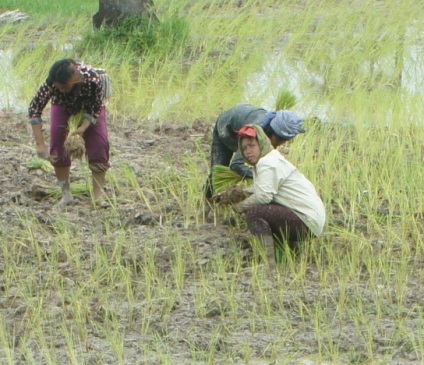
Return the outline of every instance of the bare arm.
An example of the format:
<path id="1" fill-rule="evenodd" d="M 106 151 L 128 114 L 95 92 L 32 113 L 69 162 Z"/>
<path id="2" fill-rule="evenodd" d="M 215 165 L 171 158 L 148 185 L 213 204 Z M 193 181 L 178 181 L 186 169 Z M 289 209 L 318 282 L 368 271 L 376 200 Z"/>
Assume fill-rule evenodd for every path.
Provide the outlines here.
<path id="1" fill-rule="evenodd" d="M 45 159 L 48 159 L 49 154 L 47 146 L 45 143 L 42 129 L 42 125 L 43 124 L 40 123 L 36 124 L 31 124 L 32 129 L 34 138 L 36 145 L 36 151 L 38 156 Z"/>

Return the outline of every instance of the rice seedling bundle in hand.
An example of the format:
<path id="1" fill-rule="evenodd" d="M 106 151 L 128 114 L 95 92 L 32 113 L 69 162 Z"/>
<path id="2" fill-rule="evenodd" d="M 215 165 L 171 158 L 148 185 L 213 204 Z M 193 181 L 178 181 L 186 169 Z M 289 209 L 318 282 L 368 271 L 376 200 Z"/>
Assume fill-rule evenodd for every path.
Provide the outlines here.
<path id="1" fill-rule="evenodd" d="M 214 165 L 212 169 L 212 183 L 214 191 L 218 193 L 222 191 L 231 186 L 233 186 L 240 182 L 243 179 L 240 175 L 233 171 L 227 166 L 219 165 Z"/>
<path id="2" fill-rule="evenodd" d="M 69 128 L 69 132 L 64 144 L 65 152 L 73 159 L 81 159 L 85 154 L 85 143 L 82 137 L 78 134 L 73 134 L 78 128 L 82 123 L 84 119 L 84 113 L 80 113 L 70 117 L 68 128 Z"/>

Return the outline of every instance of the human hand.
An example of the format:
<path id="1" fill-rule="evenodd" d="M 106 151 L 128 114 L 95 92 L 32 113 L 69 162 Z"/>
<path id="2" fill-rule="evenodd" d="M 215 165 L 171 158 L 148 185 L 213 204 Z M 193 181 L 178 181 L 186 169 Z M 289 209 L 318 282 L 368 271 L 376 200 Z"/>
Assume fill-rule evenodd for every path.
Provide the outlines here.
<path id="1" fill-rule="evenodd" d="M 213 198 L 214 201 L 221 204 L 234 204 L 238 203 L 248 197 L 249 194 L 245 192 L 241 186 L 236 185 L 228 188 L 222 192 L 219 193 L 214 195 Z"/>
<path id="2" fill-rule="evenodd" d="M 87 129 L 82 126 L 81 126 L 75 130 L 75 131 L 71 133 L 71 136 L 80 135 L 78 136 L 83 137 L 83 135 L 86 130 Z"/>
<path id="3" fill-rule="evenodd" d="M 82 123 L 75 131 L 71 133 L 71 136 L 78 135 L 82 138 L 84 133 L 91 124 L 89 120 L 88 119 L 84 119 Z"/>
<path id="4" fill-rule="evenodd" d="M 42 144 L 38 144 L 36 147 L 36 152 L 38 157 L 47 160 L 49 160 L 49 153 L 47 145 L 44 143 Z"/>

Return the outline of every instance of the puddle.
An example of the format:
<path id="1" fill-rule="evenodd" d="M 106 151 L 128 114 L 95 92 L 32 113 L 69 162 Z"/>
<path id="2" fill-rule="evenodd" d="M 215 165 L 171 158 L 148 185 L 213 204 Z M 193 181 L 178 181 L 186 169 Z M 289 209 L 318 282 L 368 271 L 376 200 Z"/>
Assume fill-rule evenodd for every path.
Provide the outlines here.
<path id="1" fill-rule="evenodd" d="M 22 82 L 17 76 L 14 71 L 13 64 L 13 52 L 10 50 L 0 50 L 0 109 L 9 109 L 14 110 L 19 112 L 23 112 L 27 110 L 28 106 L 20 97 L 20 87 L 22 86 Z"/>
<path id="2" fill-rule="evenodd" d="M 308 100 L 309 105 L 302 103 L 303 92 L 299 80 L 302 80 L 302 85 L 316 85 L 314 86 L 308 86 L 308 95 L 313 87 L 318 89 L 324 85 L 324 80 L 321 75 L 309 72 L 302 62 L 288 62 L 283 50 L 269 58 L 261 71 L 251 75 L 245 87 L 243 100 L 247 101 L 256 100 L 253 104 L 260 105 L 269 110 L 273 110 L 279 93 L 283 89 L 291 91 L 299 99 L 295 109 L 305 115 L 312 115 L 318 117 L 323 121 L 328 121 L 328 117 L 331 113 L 331 109 L 330 105 L 320 102 L 318 93 L 315 101 Z M 404 53 L 402 79 L 402 88 L 413 96 L 419 95 L 424 86 L 424 69 L 421 56 L 424 51 L 424 45 L 414 45 L 406 49 Z M 384 73 L 388 76 L 395 67 L 394 55 L 386 58 L 380 58 L 378 63 L 374 67 L 374 73 Z M 364 62 L 364 73 L 370 66 Z"/>
<path id="3" fill-rule="evenodd" d="M 161 116 L 164 111 L 166 111 L 170 110 L 173 106 L 179 102 L 181 98 L 179 94 L 167 94 L 169 95 L 157 93 L 158 94 L 152 104 L 150 113 L 149 114 L 147 119 L 149 120 L 153 120 L 160 119 Z"/>

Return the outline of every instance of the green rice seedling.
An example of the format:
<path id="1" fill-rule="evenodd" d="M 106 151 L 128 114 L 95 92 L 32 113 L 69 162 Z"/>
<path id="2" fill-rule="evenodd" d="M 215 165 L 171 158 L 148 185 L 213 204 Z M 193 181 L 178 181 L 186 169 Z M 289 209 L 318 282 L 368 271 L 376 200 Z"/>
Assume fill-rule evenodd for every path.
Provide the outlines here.
<path id="1" fill-rule="evenodd" d="M 189 249 L 189 243 L 185 242 L 181 239 L 174 238 L 173 253 L 174 257 L 173 258 L 172 266 L 173 275 L 178 293 L 181 293 L 184 287 L 186 273 L 187 267 L 186 269 L 187 264 L 185 258 L 186 255 Z"/>
<path id="2" fill-rule="evenodd" d="M 71 191 L 74 196 L 77 197 L 81 198 L 85 197 L 89 197 L 91 193 L 91 190 L 89 186 L 85 183 L 71 183 Z M 56 195 L 59 190 L 58 188 L 55 192 Z"/>
<path id="3" fill-rule="evenodd" d="M 114 187 L 118 192 L 122 194 L 124 193 L 128 194 L 130 191 L 134 191 L 139 199 L 146 205 L 150 212 L 153 212 L 152 208 L 151 203 L 143 188 L 137 178 L 134 168 L 130 164 L 126 162 L 121 161 L 116 164 L 116 168 L 113 169 L 109 174 L 109 179 Z M 124 194 L 124 199 L 131 198 L 125 195 Z"/>
<path id="4" fill-rule="evenodd" d="M 224 190 L 229 187 L 237 184 L 242 181 L 242 177 L 238 174 L 230 169 L 230 167 L 221 165 L 214 165 L 212 173 L 212 184 L 215 192 L 218 193 Z"/>
<path id="5" fill-rule="evenodd" d="M 78 354 L 80 349 L 83 348 L 83 345 L 75 332 L 73 328 L 70 328 L 62 324 L 61 329 L 61 333 L 63 333 L 66 344 L 67 350 L 67 354 L 69 358 L 70 364 L 75 365 L 79 364 L 78 363 Z"/>
<path id="6" fill-rule="evenodd" d="M 31 170 L 42 170 L 47 172 L 53 170 L 53 166 L 51 165 L 50 161 L 47 160 L 42 158 L 36 158 L 36 159 L 26 162 L 26 166 Z"/>
<path id="7" fill-rule="evenodd" d="M 291 92 L 287 90 L 281 90 L 279 94 L 278 95 L 276 103 L 276 110 L 285 110 L 293 108 L 296 105 L 297 101 L 297 97 Z"/>
<path id="8" fill-rule="evenodd" d="M 100 330 L 108 340 L 111 346 L 112 353 L 114 356 L 116 363 L 120 365 L 126 364 L 124 360 L 125 356 L 124 349 L 125 351 L 125 341 L 124 334 L 120 328 L 120 324 L 118 320 L 115 316 L 111 316 L 111 320 L 108 320 L 107 325 L 103 326 L 98 325 Z"/>
<path id="9" fill-rule="evenodd" d="M 11 364 L 12 364 L 16 363 L 16 358 L 15 358 L 13 345 L 15 338 L 15 336 L 11 336 L 10 333 L 11 332 L 7 326 L 6 325 L 6 321 L 2 314 L 0 314 L 0 344 L 3 351 L 2 352 L 2 357 L 6 363 Z"/>
<path id="10" fill-rule="evenodd" d="M 78 198 L 83 198 L 90 197 L 91 193 L 91 189 L 89 185 L 86 183 L 79 183 L 73 182 L 75 183 L 71 183 L 71 191 L 74 196 Z M 47 183 L 41 186 L 41 187 L 45 189 L 47 193 L 48 196 L 50 196 L 55 199 L 59 199 L 61 197 L 62 193 L 60 187 L 54 184 L 51 184 Z"/>

